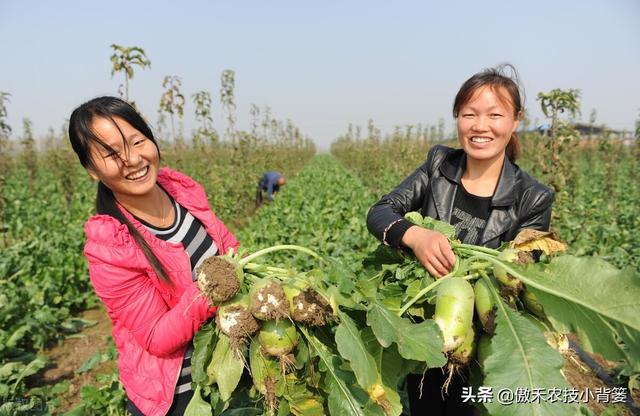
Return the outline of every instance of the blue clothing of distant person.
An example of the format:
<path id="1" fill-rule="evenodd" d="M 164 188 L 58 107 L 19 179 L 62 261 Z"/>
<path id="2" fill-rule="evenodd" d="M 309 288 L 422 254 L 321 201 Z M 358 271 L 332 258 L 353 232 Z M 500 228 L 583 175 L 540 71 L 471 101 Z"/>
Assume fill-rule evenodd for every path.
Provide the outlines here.
<path id="1" fill-rule="evenodd" d="M 267 199 L 271 202 L 273 198 L 273 194 L 279 191 L 281 178 L 284 179 L 284 177 L 278 172 L 271 171 L 263 174 L 263 175 L 260 181 L 260 185 L 262 190 L 267 192 Z"/>
<path id="2" fill-rule="evenodd" d="M 275 194 L 279 191 L 281 186 L 285 185 L 285 179 L 283 175 L 278 172 L 273 171 L 265 172 L 259 181 L 258 186 L 256 197 L 256 204 L 257 206 L 261 205 L 263 199 L 262 192 L 266 192 L 268 201 L 271 202 Z"/>

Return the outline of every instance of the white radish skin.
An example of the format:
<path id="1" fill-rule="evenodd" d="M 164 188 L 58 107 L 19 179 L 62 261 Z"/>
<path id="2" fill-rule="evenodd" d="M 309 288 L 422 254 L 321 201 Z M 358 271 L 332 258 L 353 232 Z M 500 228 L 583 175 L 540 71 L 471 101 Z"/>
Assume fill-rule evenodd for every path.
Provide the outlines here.
<path id="1" fill-rule="evenodd" d="M 435 311 L 433 319 L 438 325 L 442 331 L 444 344 L 443 351 L 448 352 L 454 350 L 460 346 L 467 336 L 473 320 L 474 304 L 474 292 L 473 288 L 466 280 L 456 277 L 451 277 L 442 282 L 438 288 L 438 292 Z"/>

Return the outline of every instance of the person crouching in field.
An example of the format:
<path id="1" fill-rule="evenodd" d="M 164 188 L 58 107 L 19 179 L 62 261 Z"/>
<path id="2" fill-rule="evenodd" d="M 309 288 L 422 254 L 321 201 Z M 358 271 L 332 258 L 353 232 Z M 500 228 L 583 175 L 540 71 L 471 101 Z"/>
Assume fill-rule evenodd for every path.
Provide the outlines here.
<path id="1" fill-rule="evenodd" d="M 160 169 L 160 152 L 151 130 L 139 113 L 125 101 L 112 97 L 101 97 L 86 102 L 72 112 L 69 127 L 69 135 L 72 146 L 82 165 L 97 182 L 96 214 L 85 223 L 86 240 L 84 252 L 88 262 L 91 283 L 104 304 L 113 324 L 112 332 L 117 349 L 119 374 L 129 402 L 128 409 L 134 415 L 182 415 L 192 395 L 190 363 L 193 336 L 216 311 L 201 294 L 194 280 L 194 271 L 207 257 L 224 253 L 240 244 L 211 210 L 202 186 L 186 175 L 166 167 Z"/>
<path id="2" fill-rule="evenodd" d="M 466 243 L 496 248 L 503 242 L 512 240 L 521 229 L 528 228 L 548 231 L 554 192 L 521 170 L 515 162 L 519 152 L 519 145 L 516 130 L 524 113 L 523 102 L 515 69 L 508 64 L 494 69 L 488 69 L 474 75 L 463 84 L 455 97 L 453 113 L 457 123 L 459 150 L 439 145 L 430 149 L 426 161 L 387 195 L 383 196 L 369 211 L 367 221 L 369 231 L 386 245 L 410 249 L 432 276 L 441 277 L 451 270 L 456 260 L 447 238 L 441 233 L 416 226 L 403 218 L 404 213 L 420 210 L 422 214 L 456 226 L 456 238 Z M 475 414 L 475 409 L 461 400 L 463 378 L 457 375 L 449 387 L 447 397 L 442 398 L 441 387 L 445 380 L 444 372 L 440 369 L 430 369 L 425 373 L 422 394 L 419 387 L 422 375 L 410 375 L 407 384 L 412 415 L 453 415 L 458 416 Z M 512 70 L 512 77 L 504 73 L 507 68 Z"/>
<path id="3" fill-rule="evenodd" d="M 264 173 L 258 183 L 256 193 L 256 208 L 262 205 L 264 199 L 263 192 L 266 192 L 267 200 L 271 202 L 276 193 L 280 190 L 280 187 L 284 186 L 286 183 L 285 177 L 281 174 L 277 172 L 270 171 Z"/>

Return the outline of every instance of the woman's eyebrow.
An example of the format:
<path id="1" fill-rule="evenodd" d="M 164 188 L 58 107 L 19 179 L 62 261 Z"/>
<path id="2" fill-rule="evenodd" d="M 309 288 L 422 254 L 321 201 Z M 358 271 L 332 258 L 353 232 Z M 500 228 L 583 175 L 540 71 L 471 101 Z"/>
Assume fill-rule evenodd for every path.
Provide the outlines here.
<path id="1" fill-rule="evenodd" d="M 486 111 L 493 111 L 497 109 L 502 109 L 503 107 L 502 105 L 498 104 L 497 104 L 487 108 Z M 476 112 L 480 110 L 476 107 L 470 105 L 466 107 L 468 110 Z"/>
<path id="2" fill-rule="evenodd" d="M 115 143 L 104 142 L 104 143 L 102 146 L 102 148 L 109 151 L 114 150 L 118 151 L 121 145 L 121 142 Z"/>
<path id="3" fill-rule="evenodd" d="M 117 150 L 119 151 L 121 146 L 122 146 L 123 142 L 122 140 L 121 140 L 116 143 L 110 143 L 106 142 L 104 143 L 112 149 Z M 127 142 L 130 143 L 137 138 L 141 136 L 141 134 L 137 132 L 130 134 L 126 139 Z"/>

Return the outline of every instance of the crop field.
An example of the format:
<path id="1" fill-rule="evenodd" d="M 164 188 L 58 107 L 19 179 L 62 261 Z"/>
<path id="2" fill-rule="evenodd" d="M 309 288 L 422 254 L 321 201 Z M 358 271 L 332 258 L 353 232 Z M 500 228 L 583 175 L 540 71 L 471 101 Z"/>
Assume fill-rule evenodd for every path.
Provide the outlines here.
<path id="1" fill-rule="evenodd" d="M 144 2 L 34 2 L 0 0 L 0 86 L 0 416 L 127 416 L 132 415 L 245 416 L 640 416 L 640 82 L 639 26 L 640 1 L 594 1 L 576 13 L 574 2 L 258 2 Z"/>
<path id="2" fill-rule="evenodd" d="M 194 342 L 202 358 L 193 377 L 204 404 L 220 414 L 230 405 L 251 414 L 314 414 L 401 414 L 404 400 L 399 384 L 401 376 L 422 366 L 439 367 L 448 361 L 440 352 L 443 341 L 433 320 L 420 321 L 433 312 L 433 297 L 420 293 L 435 282 L 411 258 L 398 258 L 379 250 L 377 241 L 365 230 L 367 208 L 421 162 L 430 144 L 407 138 L 390 138 L 375 145 L 372 140 L 338 140 L 333 147 L 334 155 L 315 155 L 308 145 L 263 144 L 241 156 L 250 163 L 237 163 L 237 151 L 226 147 L 171 150 L 164 153 L 164 162 L 193 176 L 207 188 L 212 207 L 235 230 L 244 250 L 249 253 L 278 244 L 295 244 L 316 251 L 325 261 L 297 251 L 279 251 L 245 266 L 245 273 L 253 279 L 306 279 L 331 302 L 330 323 L 321 328 L 299 324 L 297 347 L 286 378 L 277 365 L 284 355 L 271 360 L 254 350 L 255 339 L 240 351 L 248 361 L 256 388 L 243 372 L 243 361 L 218 358 L 225 335 L 216 332 L 215 323 L 205 326 Z M 42 375 L 58 364 L 47 357 L 48 352 L 84 335 L 96 322 L 81 312 L 97 307 L 81 253 L 84 239 L 81 225 L 92 212 L 94 186 L 62 143 L 56 149 L 37 154 L 35 163 L 24 153 L 9 162 L 3 190 L 3 221 L 0 295 L 2 327 L 0 393 L 4 401 L 0 414 L 58 413 L 75 409 L 73 414 L 124 414 L 124 397 L 113 366 L 99 366 L 116 358 L 107 328 L 90 336 L 103 338 L 101 346 L 67 376 L 52 383 Z M 564 282 L 542 283 L 543 290 L 535 291 L 548 308 L 546 324 L 577 334 L 584 347 L 609 359 L 603 361 L 624 386 L 636 386 L 638 349 L 629 348 L 636 342 L 637 316 L 629 316 L 638 303 L 613 313 L 607 305 L 632 295 L 614 292 L 637 280 L 639 240 L 633 231 L 638 229 L 636 201 L 640 201 L 636 175 L 638 148 L 593 142 L 571 151 L 571 181 L 565 194 L 560 190 L 552 224 L 575 257 L 563 254 L 564 264 L 551 263 L 548 269 L 521 271 L 524 283 L 544 281 L 538 274 L 551 274 Z M 496 325 L 494 354 L 505 359 L 506 350 L 521 349 L 522 357 L 510 357 L 511 370 L 533 375 L 526 383 L 532 388 L 567 388 L 571 385 L 594 389 L 601 385 L 584 364 L 572 369 L 573 356 L 561 346 L 564 341 L 552 338 L 549 326 L 538 332 L 521 317 L 527 308 L 520 303 L 498 302 Z M 572 278 L 586 280 L 601 289 L 604 296 L 589 300 L 589 293 L 575 312 L 599 318 L 602 325 L 563 321 L 558 315 L 568 312 L 565 305 L 544 297 L 550 292 L 563 300 L 574 288 L 562 285 Z M 259 172 L 274 166 L 292 178 L 274 202 L 255 212 L 252 201 Z M 487 357 L 483 366 L 474 353 L 471 368 L 486 370 L 484 384 L 514 389 L 519 384 Z M 541 402 L 514 407 L 487 405 L 490 415 L 521 408 L 516 414 L 544 411 L 550 414 L 573 414 L 572 406 Z M 538 137 L 525 148 L 522 165 L 544 180 L 546 173 L 538 167 L 546 152 Z M 457 255 L 469 261 L 460 276 L 473 280 L 490 272 L 492 261 L 476 263 L 470 259 L 481 254 L 461 248 Z M 275 386 L 271 391 L 255 379 L 256 374 L 271 374 Z M 85 376 L 98 368 L 109 370 L 95 381 Z M 215 359 L 221 371 L 213 377 L 206 367 Z M 608 412 L 628 412 L 619 404 L 609 405 Z M 608 326 L 617 328 L 611 335 L 596 334 Z M 99 313 L 91 316 L 101 321 L 109 318 Z M 605 406 L 590 406 L 598 415 Z M 87 386 L 73 384 L 80 377 Z M 411 299 L 414 303 L 397 315 Z M 235 385 L 221 382 L 237 378 Z M 627 271 L 616 270 L 605 261 Z M 256 362 L 276 362 L 259 366 Z"/>
<path id="3" fill-rule="evenodd" d="M 636 210 L 640 203 L 639 140 L 623 141 L 609 135 L 582 137 L 568 123 L 557 123 L 550 136 L 528 131 L 521 134 L 522 156 L 517 163 L 556 192 L 551 233 L 529 234 L 497 250 L 459 243 L 452 226 L 414 212 L 406 217 L 418 226 L 439 231 L 447 237 L 459 261 L 446 278 L 434 279 L 409 252 L 387 249 L 368 233 L 365 221 L 369 207 L 421 164 L 434 143 L 456 144 L 442 135 L 407 126 L 383 138 L 370 121 L 366 138 L 350 131 L 333 142 L 330 154 L 316 154 L 315 145 L 292 124 L 272 120 L 268 109 L 254 108 L 251 132 L 235 131 L 231 114 L 225 141 L 205 124 L 188 142 L 176 135 L 172 120 L 172 141 L 160 140 L 163 164 L 188 174 L 204 186 L 212 209 L 238 236 L 242 251 L 206 260 L 198 274 L 201 293 L 219 308 L 216 317 L 203 326 L 193 340 L 192 377 L 195 394 L 186 415 L 364 415 L 396 416 L 408 414 L 407 375 L 441 367 L 449 379 L 462 372 L 468 385 L 463 392 L 485 415 L 608 415 L 637 413 L 640 382 L 640 221 Z M 111 324 L 89 281 L 83 251 L 83 223 L 94 213 L 95 184 L 80 166 L 64 135 L 48 134 L 38 150 L 27 119 L 20 143 L 0 140 L 0 415 L 64 414 L 71 415 L 127 415 L 125 395 L 116 369 L 117 351 L 110 335 Z M 258 178 L 267 170 L 280 171 L 289 179 L 274 201 L 257 208 L 254 201 Z M 486 399 L 487 391 L 520 394 L 511 405 Z M 227 108 L 233 108 L 233 72 L 223 72 Z M 220 294 L 215 278 L 238 282 L 233 292 Z M 236 270 L 209 278 L 205 270 Z M 543 256 L 531 263 L 533 249 Z"/>

